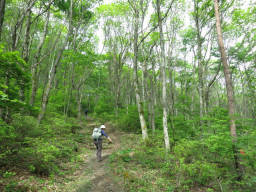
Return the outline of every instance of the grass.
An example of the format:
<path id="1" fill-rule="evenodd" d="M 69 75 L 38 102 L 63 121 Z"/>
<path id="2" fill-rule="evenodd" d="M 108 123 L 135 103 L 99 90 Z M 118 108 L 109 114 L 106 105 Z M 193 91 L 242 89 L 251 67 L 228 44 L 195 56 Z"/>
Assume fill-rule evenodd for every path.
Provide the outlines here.
<path id="1" fill-rule="evenodd" d="M 118 176 L 123 180 L 124 186 L 126 192 L 148 192 L 159 192 L 163 191 L 170 192 L 203 192 L 226 191 L 233 191 L 240 192 L 244 191 L 249 192 L 254 191 L 255 187 L 254 177 L 247 172 L 242 181 L 238 182 L 236 180 L 236 174 L 235 170 L 232 166 L 232 158 L 228 157 L 232 154 L 227 152 L 223 153 L 221 152 L 229 150 L 229 145 L 223 143 L 222 137 L 217 137 L 213 142 L 211 137 L 199 140 L 197 139 L 183 139 L 177 142 L 175 146 L 172 147 L 172 151 L 170 154 L 166 155 L 164 148 L 163 136 L 160 132 L 155 134 L 155 136 L 150 136 L 149 140 L 145 142 L 141 142 L 141 135 L 135 134 L 128 134 L 123 136 L 121 140 L 122 142 L 120 150 L 112 154 L 109 159 L 109 164 L 111 167 L 114 174 Z M 244 170 L 249 169 L 248 165 L 244 164 Z M 245 158 L 243 162 L 246 163 Z M 219 146 L 221 148 L 215 148 Z"/>
<path id="2" fill-rule="evenodd" d="M 156 146 L 148 146 L 152 143 L 146 143 L 142 142 L 140 138 L 141 136 L 137 134 L 126 134 L 122 139 L 121 149 L 115 153 L 112 154 L 109 159 L 109 164 L 111 167 L 114 174 L 118 176 L 123 180 L 124 186 L 125 191 L 130 192 L 160 192 L 164 191 L 168 192 L 172 192 L 174 189 L 172 182 L 164 170 L 164 166 L 166 163 L 163 148 Z"/>

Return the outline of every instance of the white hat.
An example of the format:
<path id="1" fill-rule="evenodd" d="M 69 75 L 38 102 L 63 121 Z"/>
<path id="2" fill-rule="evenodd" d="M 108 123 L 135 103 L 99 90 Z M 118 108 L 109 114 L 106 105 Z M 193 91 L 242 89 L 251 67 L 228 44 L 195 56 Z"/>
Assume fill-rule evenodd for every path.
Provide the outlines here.
<path id="1" fill-rule="evenodd" d="M 101 125 L 100 128 L 104 129 L 105 127 L 106 129 L 105 125 Z"/>

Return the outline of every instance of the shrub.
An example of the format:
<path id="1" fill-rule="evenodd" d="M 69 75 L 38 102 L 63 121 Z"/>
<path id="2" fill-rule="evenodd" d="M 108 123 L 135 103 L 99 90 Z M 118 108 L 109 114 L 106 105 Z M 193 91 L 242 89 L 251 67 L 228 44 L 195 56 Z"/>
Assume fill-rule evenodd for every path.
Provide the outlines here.
<path id="1" fill-rule="evenodd" d="M 121 130 L 133 132 L 140 132 L 141 128 L 140 127 L 140 122 L 137 107 L 136 105 L 132 105 L 128 107 L 128 111 L 125 109 L 120 110 L 117 121 L 117 125 Z"/>
<path id="2" fill-rule="evenodd" d="M 233 167 L 233 159 L 232 142 L 228 133 L 222 133 L 224 134 L 219 134 L 207 136 L 204 136 L 205 138 L 198 140 L 192 140 L 184 139 L 179 141 L 174 148 L 174 156 L 173 160 L 174 162 L 170 165 L 170 169 L 174 177 L 178 176 L 180 185 L 179 187 L 185 186 L 190 187 L 197 185 L 204 186 L 211 186 L 215 188 L 219 188 L 219 178 L 225 179 L 227 183 L 231 183 L 235 181 L 236 173 Z"/>
<path id="3" fill-rule="evenodd" d="M 12 126 L 15 127 L 15 132 L 17 135 L 17 140 L 19 141 L 23 141 L 25 137 L 36 137 L 42 134 L 41 128 L 40 130 L 39 127 L 38 127 L 36 118 L 35 118 L 31 116 L 26 116 L 19 114 L 14 114 L 13 116 L 12 114 L 12 119 L 13 119 L 11 123 Z"/>
<path id="4" fill-rule="evenodd" d="M 15 112 L 22 110 L 26 104 L 22 95 L 21 92 L 25 93 L 29 89 L 30 75 L 28 72 L 29 66 L 21 57 L 18 52 L 11 52 L 5 51 L 1 45 L 0 46 L 0 101 L 0 105 L 1 109 L 2 117 L 6 122 L 10 122 L 9 115 Z"/>
<path id="5" fill-rule="evenodd" d="M 15 142 L 16 136 L 17 136 L 15 132 L 15 128 L 12 126 L 5 123 L 7 122 L 5 122 L 0 119 L 0 167 L 4 166 L 10 163 L 10 161 L 8 158 L 11 153 L 12 155 L 12 149 L 15 148 Z"/>
<path id="6" fill-rule="evenodd" d="M 52 173 L 56 172 L 58 169 L 56 165 L 57 160 L 56 162 L 57 157 L 61 155 L 61 153 L 60 149 L 53 144 L 54 143 L 53 139 L 52 141 L 47 141 L 43 139 L 37 138 L 36 140 L 35 138 L 31 139 L 27 138 L 25 142 L 31 147 L 22 148 L 19 152 L 19 154 L 18 154 L 20 158 L 24 158 L 26 166 L 28 167 L 30 171 L 35 173 L 41 175 L 49 176 Z"/>
<path id="7" fill-rule="evenodd" d="M 77 120 L 71 118 L 65 121 L 65 118 L 57 113 L 51 113 L 51 117 L 47 116 L 46 118 L 40 126 L 38 126 L 36 118 L 29 116 L 23 116 L 19 114 L 12 115 L 12 119 L 11 126 L 0 120 L 0 165 L 3 166 L 8 164 L 15 164 L 20 167 L 27 169 L 34 173 L 47 176 L 54 173 L 58 172 L 60 162 L 71 160 L 73 154 L 78 151 L 78 146 L 77 141 L 80 135 L 76 133 L 72 133 L 72 128 L 77 129 L 81 128 L 77 125 Z"/>
<path id="8" fill-rule="evenodd" d="M 106 96 L 102 96 L 99 100 L 95 107 L 94 108 L 94 112 L 98 115 L 102 115 L 100 114 L 106 113 L 110 114 L 114 112 L 113 110 L 114 108 L 112 100 L 110 97 L 108 99 Z"/>

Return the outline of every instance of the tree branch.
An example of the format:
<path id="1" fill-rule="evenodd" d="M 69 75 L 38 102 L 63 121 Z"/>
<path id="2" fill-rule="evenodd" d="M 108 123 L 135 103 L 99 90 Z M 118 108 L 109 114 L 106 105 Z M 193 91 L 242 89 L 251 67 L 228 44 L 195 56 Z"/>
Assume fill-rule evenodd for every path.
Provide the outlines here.
<path id="1" fill-rule="evenodd" d="M 138 44 L 138 48 L 144 40 L 154 31 L 158 28 L 158 24 L 152 28 L 151 29 L 140 41 Z M 166 12 L 162 18 L 161 21 L 163 21 L 168 15 L 169 11 L 170 11 L 175 0 L 171 0 L 173 1 L 171 2 L 169 7 L 168 8 Z"/>

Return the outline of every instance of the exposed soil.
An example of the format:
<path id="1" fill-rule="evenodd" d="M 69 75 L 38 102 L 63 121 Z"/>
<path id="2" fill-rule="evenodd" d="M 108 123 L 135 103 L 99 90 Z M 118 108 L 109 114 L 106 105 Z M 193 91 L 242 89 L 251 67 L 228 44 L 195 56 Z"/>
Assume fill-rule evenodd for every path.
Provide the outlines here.
<path id="1" fill-rule="evenodd" d="M 93 153 L 89 154 L 84 154 L 85 164 L 77 170 L 72 176 L 71 182 L 66 185 L 61 191 L 88 192 L 123 192 L 124 190 L 122 187 L 122 180 L 114 175 L 113 174 L 107 164 L 109 156 L 115 151 L 120 148 L 120 140 L 118 135 L 122 133 L 120 133 L 115 131 L 113 127 L 109 124 L 106 124 L 106 133 L 110 136 L 114 143 L 109 144 L 105 138 L 103 141 L 102 162 L 96 162 L 96 150 L 92 142 L 91 148 Z M 93 121 L 88 126 L 92 128 L 96 126 Z"/>

